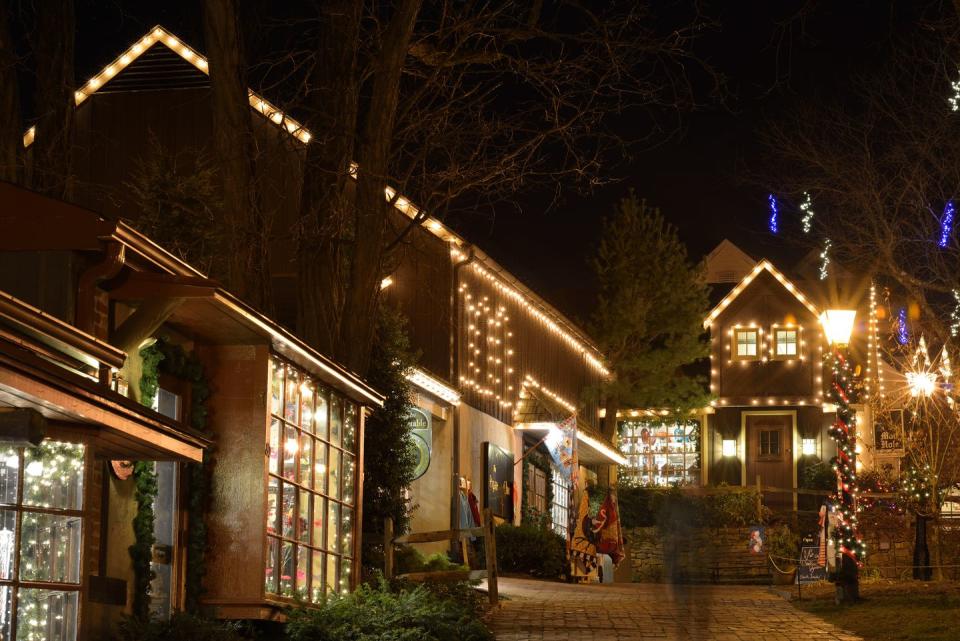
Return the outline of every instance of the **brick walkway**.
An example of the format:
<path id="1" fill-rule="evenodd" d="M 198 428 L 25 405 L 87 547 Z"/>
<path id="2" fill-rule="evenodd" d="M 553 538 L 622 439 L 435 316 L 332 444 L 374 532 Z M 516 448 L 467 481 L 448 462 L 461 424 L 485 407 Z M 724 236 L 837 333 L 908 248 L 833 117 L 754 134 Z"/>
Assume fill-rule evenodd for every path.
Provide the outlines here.
<path id="1" fill-rule="evenodd" d="M 738 641 L 799 641 L 828 639 L 847 641 L 859 641 L 859 637 L 845 632 L 812 615 L 797 610 L 784 600 L 761 587 L 745 586 L 677 586 L 649 584 L 579 585 L 501 578 L 500 593 L 507 596 L 490 621 L 498 641 L 636 641 L 648 639 Z"/>

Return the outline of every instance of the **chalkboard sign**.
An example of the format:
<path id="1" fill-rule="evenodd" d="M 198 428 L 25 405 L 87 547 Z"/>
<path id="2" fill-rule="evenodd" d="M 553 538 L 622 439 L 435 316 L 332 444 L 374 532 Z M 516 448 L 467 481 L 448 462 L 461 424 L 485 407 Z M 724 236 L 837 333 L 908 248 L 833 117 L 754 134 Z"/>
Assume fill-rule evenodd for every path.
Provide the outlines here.
<path id="1" fill-rule="evenodd" d="M 889 452 L 902 452 L 904 448 L 903 440 L 904 428 L 904 419 L 903 410 L 891 410 L 878 415 L 874 425 L 875 437 L 875 447 L 878 453 Z"/>
<path id="2" fill-rule="evenodd" d="M 826 580 L 826 568 L 818 565 L 819 550 L 819 546 L 802 546 L 800 553 L 800 562 L 797 573 L 797 579 L 800 584 L 806 584 L 815 583 Z"/>

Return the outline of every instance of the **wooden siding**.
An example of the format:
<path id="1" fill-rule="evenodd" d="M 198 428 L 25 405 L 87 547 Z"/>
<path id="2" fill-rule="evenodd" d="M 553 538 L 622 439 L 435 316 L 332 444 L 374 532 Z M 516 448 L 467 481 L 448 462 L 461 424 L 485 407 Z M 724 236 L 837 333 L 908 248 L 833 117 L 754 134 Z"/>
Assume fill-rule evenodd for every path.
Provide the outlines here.
<path id="1" fill-rule="evenodd" d="M 762 272 L 714 321 L 711 327 L 712 340 L 711 351 L 713 359 L 712 387 L 723 405 L 769 405 L 769 398 L 780 404 L 787 399 L 792 405 L 801 400 L 809 403 L 821 394 L 821 383 L 817 379 L 821 376 L 820 327 L 818 319 L 768 272 Z M 778 360 L 770 358 L 769 350 L 772 327 L 791 323 L 801 326 L 800 340 L 805 343 L 799 346 L 803 359 Z M 732 332 L 737 324 L 744 326 L 754 324 L 763 331 L 761 355 L 767 360 L 738 361 L 733 356 Z"/>

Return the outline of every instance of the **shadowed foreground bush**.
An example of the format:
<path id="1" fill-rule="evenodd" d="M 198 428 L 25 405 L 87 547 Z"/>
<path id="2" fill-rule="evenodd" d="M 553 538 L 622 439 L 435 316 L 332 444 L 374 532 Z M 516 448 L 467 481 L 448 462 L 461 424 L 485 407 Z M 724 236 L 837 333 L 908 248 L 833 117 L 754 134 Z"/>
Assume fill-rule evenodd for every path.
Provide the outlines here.
<path id="1" fill-rule="evenodd" d="M 449 598 L 441 595 L 424 586 L 412 587 L 400 584 L 395 592 L 382 579 L 375 585 L 363 585 L 352 594 L 331 597 L 319 609 L 291 611 L 286 630 L 289 641 L 492 641 L 492 635 L 479 620 L 469 604 L 451 594 Z"/>
<path id="2" fill-rule="evenodd" d="M 116 641 L 167 641 L 171 640 L 184 641 L 242 641 L 250 637 L 242 633 L 245 629 L 242 623 L 215 621 L 186 614 L 175 614 L 169 621 L 155 620 L 144 622 L 129 617 L 119 623 L 116 637 Z"/>
<path id="3" fill-rule="evenodd" d="M 566 567 L 566 544 L 564 538 L 547 528 L 529 524 L 523 524 L 518 527 L 507 524 L 496 527 L 496 547 L 498 569 L 502 572 L 523 573 L 546 578 L 556 578 L 564 574 Z"/>

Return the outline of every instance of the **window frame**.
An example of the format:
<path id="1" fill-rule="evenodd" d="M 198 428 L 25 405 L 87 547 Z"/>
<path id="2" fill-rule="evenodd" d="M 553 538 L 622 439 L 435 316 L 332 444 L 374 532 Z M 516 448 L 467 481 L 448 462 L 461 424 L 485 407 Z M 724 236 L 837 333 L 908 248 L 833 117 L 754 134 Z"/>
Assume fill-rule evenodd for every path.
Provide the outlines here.
<path id="1" fill-rule="evenodd" d="M 782 461 L 784 454 L 783 429 L 778 427 L 757 427 L 757 461 Z M 770 436 L 776 433 L 777 449 L 776 453 L 769 450 L 771 443 Z M 767 452 L 764 452 L 764 435 L 767 435 Z"/>
<path id="2" fill-rule="evenodd" d="M 86 548 L 89 523 L 88 517 L 90 472 L 92 457 L 91 449 L 84 441 L 50 435 L 39 447 L 51 442 L 83 446 L 82 464 L 80 475 L 81 486 L 80 495 L 81 507 L 77 509 L 36 506 L 24 504 L 24 496 L 26 447 L 15 447 L 3 448 L 16 450 L 18 458 L 17 494 L 15 503 L 0 502 L 0 510 L 14 513 L 16 522 L 13 540 L 10 579 L 0 579 L 0 587 L 10 587 L 10 627 L 11 639 L 18 639 L 20 590 L 42 590 L 51 592 L 76 594 L 75 617 L 72 624 L 79 638 L 85 592 Z M 77 566 L 78 570 L 77 583 L 20 579 L 22 555 L 23 518 L 26 513 L 42 515 L 78 518 L 80 526 Z M 0 608 L 6 607 L 6 603 L 0 603 Z M 68 619 L 61 614 L 63 622 Z"/>
<path id="3" fill-rule="evenodd" d="M 773 360 L 785 361 L 790 360 L 802 360 L 802 327 L 794 325 L 775 325 L 771 325 L 770 358 Z M 779 354 L 779 348 L 781 344 L 790 345 L 789 341 L 781 343 L 778 332 L 793 332 L 795 352 L 794 354 Z"/>
<path id="4" fill-rule="evenodd" d="M 749 327 L 737 326 L 732 329 L 731 350 L 732 360 L 741 361 L 755 361 L 760 360 L 762 352 L 762 332 L 760 328 L 756 327 Z M 741 333 L 752 333 L 754 336 L 755 354 L 751 355 L 741 355 L 739 351 L 740 342 L 739 337 Z"/>
<path id="5" fill-rule="evenodd" d="M 287 602 L 319 603 L 333 593 L 345 593 L 353 587 L 359 561 L 356 555 L 357 522 L 360 472 L 359 465 L 362 408 L 360 404 L 309 374 L 302 368 L 272 353 L 268 364 L 270 383 L 266 400 L 268 420 L 265 437 L 265 494 L 263 571 L 269 562 L 274 573 L 269 580 L 264 573 L 261 585 L 265 599 Z M 284 495 L 288 487 L 293 488 L 293 524 L 291 533 L 284 532 Z M 291 418 L 287 412 L 287 382 L 290 371 L 296 371 L 295 415 Z M 302 389 L 306 382 L 312 383 L 311 418 L 308 428 L 301 415 L 304 405 Z M 290 455 L 293 477 L 287 477 L 284 452 L 290 431 L 296 436 L 297 452 Z M 282 577 L 285 563 L 283 557 L 286 550 L 292 553 L 289 595 L 285 593 Z M 273 377 L 278 365 L 284 376 L 280 386 L 279 408 L 275 412 Z M 274 423 L 279 427 L 276 471 L 271 470 L 272 434 Z M 325 399 L 323 434 L 318 433 L 318 423 L 313 419 L 321 396 Z M 353 407 L 353 441 L 351 449 L 345 446 L 348 411 Z M 322 594 L 314 594 L 314 561 L 317 557 L 322 560 L 319 567 Z M 307 474 L 309 479 L 302 479 L 304 471 L 302 456 L 303 442 L 309 442 L 311 449 Z M 305 592 L 300 595 L 298 584 L 299 562 L 306 552 L 304 575 Z M 338 486 L 335 497 L 330 493 L 333 456 L 340 462 L 336 464 Z M 352 495 L 344 496 L 347 464 L 352 461 Z M 270 528 L 270 495 L 274 486 L 277 492 L 272 532 Z M 349 511 L 349 540 L 339 541 L 343 529 L 345 509 Z M 320 464 L 318 445 L 323 451 L 324 479 L 318 483 L 316 466 Z M 323 522 L 319 533 L 314 528 L 316 507 L 323 510 Z M 337 533 L 331 534 L 331 516 L 335 507 Z M 338 416 L 338 438 L 333 438 L 335 410 Z M 308 502 L 304 524 L 301 502 L 305 495 Z M 331 580 L 327 574 L 333 568 L 337 575 Z M 337 537 L 335 546 L 331 546 L 332 536 Z M 318 534 L 320 541 L 312 540 Z"/>

